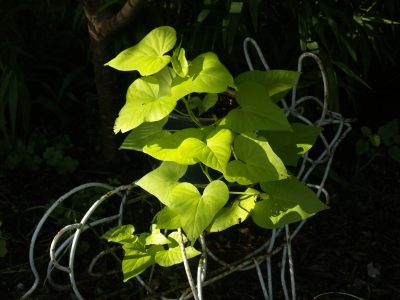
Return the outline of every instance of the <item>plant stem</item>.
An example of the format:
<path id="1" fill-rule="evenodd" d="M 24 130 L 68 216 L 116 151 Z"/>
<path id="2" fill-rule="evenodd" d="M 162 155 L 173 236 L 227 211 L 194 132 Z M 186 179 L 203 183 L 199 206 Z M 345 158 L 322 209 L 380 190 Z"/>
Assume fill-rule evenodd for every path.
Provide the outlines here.
<path id="1" fill-rule="evenodd" d="M 182 112 L 177 109 L 174 109 L 174 113 L 175 112 L 180 115 L 185 117 L 189 117 L 189 115 Z"/>
<path id="2" fill-rule="evenodd" d="M 209 174 L 208 171 L 208 167 L 200 163 L 199 162 L 202 171 L 205 176 L 206 176 L 210 183 L 211 182 L 213 181 L 213 180 Z"/>
<path id="3" fill-rule="evenodd" d="M 193 111 L 192 111 L 188 102 L 185 98 L 180 99 L 184 102 L 185 106 L 190 117 L 195 124 L 199 127 L 203 127 L 203 125 L 199 122 L 198 118 L 194 115 Z"/>

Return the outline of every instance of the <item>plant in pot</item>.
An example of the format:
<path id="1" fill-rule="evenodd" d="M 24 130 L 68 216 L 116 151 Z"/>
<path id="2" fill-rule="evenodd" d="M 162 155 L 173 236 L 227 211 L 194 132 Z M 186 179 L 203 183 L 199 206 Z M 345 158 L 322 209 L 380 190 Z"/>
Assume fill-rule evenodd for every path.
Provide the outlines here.
<path id="1" fill-rule="evenodd" d="M 250 219 L 261 228 L 272 229 L 303 220 L 327 208 L 307 185 L 299 181 L 292 173 L 300 157 L 310 150 L 321 131 L 320 127 L 290 122 L 277 103 L 293 88 L 299 77 L 299 72 L 281 70 L 244 72 L 234 78 L 213 52 L 206 52 L 189 61 L 184 49 L 176 45 L 176 32 L 172 27 L 162 26 L 151 31 L 136 45 L 123 51 L 105 65 L 124 71 L 138 71 L 141 76 L 130 85 L 127 91 L 126 102 L 115 122 L 114 132 L 129 132 L 120 148 L 144 152 L 160 162 L 156 168 L 137 181 L 136 185 L 157 198 L 162 204 L 162 208 L 154 217 L 148 232 L 136 233 L 134 225 L 124 225 L 113 228 L 102 236 L 109 241 L 121 244 L 124 250 L 122 269 L 125 281 L 137 276 L 153 265 L 167 267 L 184 262 L 190 283 L 191 277 L 187 260 L 199 255 L 205 256 L 205 236 L 214 233 L 224 234 L 224 230 Z M 213 114 L 212 109 L 221 99 L 221 95 L 228 97 L 236 104 L 223 115 Z M 182 129 L 171 128 L 167 123 L 178 116 L 191 121 Z M 197 166 L 206 179 L 206 183 L 187 174 L 189 166 Z M 201 116 L 208 112 L 209 117 L 205 123 Z M 191 286 L 196 299 L 196 288 L 192 281 Z"/>

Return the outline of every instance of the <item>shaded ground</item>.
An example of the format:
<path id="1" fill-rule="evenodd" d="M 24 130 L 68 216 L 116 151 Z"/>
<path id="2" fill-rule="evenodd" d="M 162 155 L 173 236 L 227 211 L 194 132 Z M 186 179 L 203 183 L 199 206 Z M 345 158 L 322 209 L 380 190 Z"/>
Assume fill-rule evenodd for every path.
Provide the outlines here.
<path id="1" fill-rule="evenodd" d="M 379 157 L 358 172 L 359 165 L 354 154 L 350 137 L 344 147 L 340 148 L 333 166 L 334 175 L 327 185 L 331 195 L 331 209 L 309 220 L 293 243 L 296 280 L 298 299 L 310 299 L 322 293 L 333 292 L 349 293 L 365 299 L 400 299 L 400 239 L 398 234 L 400 209 L 400 192 L 399 187 L 400 169 L 398 164 L 385 157 Z M 148 164 L 139 156 L 136 162 L 115 167 L 101 165 L 93 160 L 86 163 L 72 176 L 56 176 L 52 173 L 22 173 L 8 174 L 0 179 L 0 195 L 1 215 L 3 222 L 1 229 L 7 240 L 8 253 L 0 262 L 0 289 L 4 299 L 18 299 L 33 281 L 28 264 L 28 244 L 35 225 L 50 202 L 76 185 L 93 180 L 118 184 L 124 184 L 139 176 L 138 171 Z M 48 282 L 42 283 L 46 266 L 48 246 L 53 235 L 62 227 L 63 219 L 71 223 L 80 218 L 79 212 L 85 204 L 96 198 L 99 193 L 92 192 L 75 199 L 58 212 L 58 217 L 50 219 L 39 239 L 37 249 L 39 270 L 43 278 L 33 299 L 72 299 L 71 291 L 59 292 L 52 289 Z M 122 285 L 120 273 L 94 279 L 87 276 L 86 269 L 78 267 L 79 284 L 86 299 L 140 299 L 146 296 L 133 281 Z M 262 299 L 262 294 L 255 270 L 234 274 L 205 289 L 205 299 Z M 231 230 L 219 243 L 225 248 L 216 252 L 225 259 L 242 255 L 238 250 L 247 251 L 258 246 L 262 239 L 262 231 L 251 226 Z M 86 242 L 79 251 L 79 266 L 88 265 L 90 260 L 104 245 L 96 236 L 100 232 L 94 231 L 85 235 Z M 155 274 L 154 288 L 166 289 L 183 283 L 178 268 Z M 127 217 L 144 220 L 157 205 L 150 201 L 139 204 L 130 211 Z M 111 257 L 99 264 L 99 269 L 119 269 Z M 330 294 L 317 299 L 352 299 L 348 296 Z M 274 271 L 274 283 L 278 289 L 279 280 L 277 267 Z M 63 275 L 56 275 L 57 282 L 65 282 L 67 278 Z M 105 210 L 116 209 L 111 203 Z M 283 299 L 279 293 L 274 299 Z"/>

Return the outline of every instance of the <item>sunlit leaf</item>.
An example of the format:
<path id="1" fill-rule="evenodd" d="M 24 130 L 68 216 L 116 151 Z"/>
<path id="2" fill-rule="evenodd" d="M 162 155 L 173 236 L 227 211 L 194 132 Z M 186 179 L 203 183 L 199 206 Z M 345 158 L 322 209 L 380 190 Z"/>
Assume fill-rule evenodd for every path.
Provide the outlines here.
<path id="1" fill-rule="evenodd" d="M 163 245 L 168 244 L 171 242 L 159 231 L 161 230 L 154 225 L 153 226 L 152 231 L 145 239 L 145 244 L 148 245 Z"/>
<path id="2" fill-rule="evenodd" d="M 157 197 L 160 201 L 166 205 L 170 204 L 170 196 L 171 190 L 174 186 L 178 184 L 178 180 L 186 173 L 187 166 L 181 165 L 171 162 L 163 162 L 158 168 L 150 172 L 140 179 L 136 184 L 151 194 Z"/>
<path id="3" fill-rule="evenodd" d="M 233 138 L 231 131 L 227 129 L 219 128 L 204 136 L 205 133 L 201 129 L 191 128 L 176 131 L 174 134 L 157 137 L 149 141 L 147 145 L 143 149 L 144 152 L 159 160 L 172 161 L 181 164 L 190 165 L 201 162 L 210 167 L 219 171 L 224 172 L 227 163 L 231 154 L 231 145 Z"/>
<path id="4" fill-rule="evenodd" d="M 131 240 L 133 237 L 133 233 L 135 229 L 133 225 L 127 224 L 129 225 L 123 225 L 112 228 L 102 235 L 102 238 L 105 239 L 109 242 L 122 243 L 125 241 Z"/>
<path id="5" fill-rule="evenodd" d="M 229 87 L 234 87 L 233 78 L 230 73 L 225 67 L 219 60 L 216 54 L 211 52 L 207 52 L 196 57 L 191 63 L 189 69 L 189 75 L 192 79 L 191 78 L 190 88 L 191 92 L 204 93 L 220 93 L 225 91 Z"/>
<path id="6" fill-rule="evenodd" d="M 185 56 L 185 51 L 183 48 L 179 48 L 174 51 L 172 58 L 172 64 L 175 71 L 179 76 L 184 78 L 185 77 L 187 76 L 189 68 L 189 65 L 187 60 Z"/>
<path id="7" fill-rule="evenodd" d="M 211 232 L 217 232 L 222 231 L 234 225 L 239 224 L 245 220 L 249 215 L 255 205 L 255 202 L 260 192 L 252 188 L 248 188 L 244 193 L 244 195 L 242 195 L 235 200 L 230 206 L 222 208 L 217 214 L 214 219 L 208 230 Z"/>
<path id="8" fill-rule="evenodd" d="M 181 225 L 181 224 L 179 215 L 174 212 L 167 206 L 166 206 L 157 214 L 155 218 L 156 224 L 157 227 L 161 229 L 170 229 L 168 230 L 176 229 L 182 226 Z"/>
<path id="9" fill-rule="evenodd" d="M 203 145 L 202 140 L 204 136 L 203 132 L 199 129 L 193 128 L 189 128 L 180 130 L 172 134 L 166 134 L 163 136 L 158 137 L 149 141 L 147 145 L 143 149 L 144 152 L 152 156 L 157 159 L 167 161 L 173 161 L 180 164 L 189 165 L 194 164 L 199 161 L 195 157 L 196 153 L 200 152 Z M 181 149 L 183 143 L 186 143 L 186 149 L 190 147 L 192 151 L 191 152 L 183 151 Z"/>
<path id="10" fill-rule="evenodd" d="M 286 169 L 280 158 L 276 155 L 267 141 L 262 137 L 258 137 L 254 134 L 248 134 L 238 135 L 234 141 L 234 150 L 237 160 L 230 161 L 227 166 L 224 176 L 228 181 L 232 182 L 236 181 L 240 184 L 245 185 L 266 181 L 280 180 L 288 177 Z"/>
<path id="11" fill-rule="evenodd" d="M 158 251 L 162 251 L 165 249 L 159 245 L 154 245 L 147 249 L 141 247 L 137 245 L 130 245 L 126 244 L 123 246 L 124 252 L 124 257 L 122 263 L 123 277 L 123 281 L 125 282 L 134 277 L 135 277 L 143 272 L 149 267 L 155 263 L 155 256 Z"/>
<path id="12" fill-rule="evenodd" d="M 249 82 L 256 83 L 261 85 L 266 89 L 267 95 L 271 98 L 273 102 L 277 102 L 283 98 L 295 85 L 301 73 L 294 71 L 281 70 L 259 71 L 250 71 L 242 73 L 234 79 L 236 86 L 245 82 Z"/>
<path id="13" fill-rule="evenodd" d="M 151 75 L 161 70 L 170 62 L 171 58 L 169 55 L 163 55 L 172 49 L 176 42 L 176 32 L 172 27 L 166 26 L 162 26 L 153 30 L 149 33 L 136 45 L 121 52 L 113 59 L 105 64 L 121 71 L 130 71 L 137 70 L 142 76 Z"/>
<path id="14" fill-rule="evenodd" d="M 284 225 L 300 221 L 310 217 L 320 211 L 328 208 L 325 204 L 321 202 L 313 191 L 294 177 L 291 177 L 287 179 L 271 182 L 267 182 L 261 183 L 261 187 L 269 196 L 270 198 L 257 202 L 251 214 L 253 220 L 259 227 L 270 229 L 280 227 Z"/>
<path id="15" fill-rule="evenodd" d="M 238 89 L 236 93 L 236 99 L 240 106 L 239 108 L 232 109 L 225 118 L 221 120 L 220 125 L 222 126 L 226 126 L 234 131 L 239 133 L 250 132 L 254 132 L 258 130 L 268 130 L 291 131 L 290 125 L 282 110 L 275 104 L 271 100 L 268 95 L 267 90 L 259 83 L 245 81 L 237 85 Z"/>
<path id="16" fill-rule="evenodd" d="M 233 135 L 230 130 L 226 129 L 217 128 L 217 129 L 208 134 L 206 138 L 206 144 L 201 153 L 202 154 L 197 155 L 197 158 L 206 165 L 221 172 L 224 172 L 231 155 L 231 145 L 233 141 Z"/>
<path id="17" fill-rule="evenodd" d="M 291 126 L 294 132 L 282 131 L 265 131 L 258 133 L 262 136 L 265 137 L 271 146 L 274 151 L 283 161 L 287 165 L 296 166 L 298 159 L 308 151 L 309 151 L 314 144 L 316 139 L 322 130 L 322 128 L 303 124 L 301 123 L 292 123 Z"/>
<path id="18" fill-rule="evenodd" d="M 145 122 L 153 122 L 163 120 L 175 107 L 177 101 L 181 98 L 181 94 L 175 90 L 170 95 L 160 96 L 159 95 L 160 86 L 159 81 L 156 77 L 152 76 L 136 79 L 129 87 L 127 93 L 127 98 L 126 103 L 119 113 L 114 126 L 114 132 L 116 133 L 120 131 L 125 132 L 135 128 Z"/>
<path id="19" fill-rule="evenodd" d="M 156 263 L 160 265 L 160 266 L 167 267 L 178 264 L 183 262 L 183 260 L 180 248 L 177 246 L 178 247 L 170 248 L 167 250 L 160 251 L 156 253 L 155 259 Z M 191 246 L 190 246 L 185 248 L 185 251 L 187 259 L 189 259 L 197 256 L 201 254 L 201 252 L 200 252 L 193 247 Z"/>
<path id="20" fill-rule="evenodd" d="M 130 131 L 128 136 L 125 139 L 119 149 L 142 151 L 143 147 L 147 144 L 149 140 L 153 139 L 161 132 L 163 127 L 169 118 L 165 118 L 161 120 L 154 122 L 147 122 L 143 123 L 134 129 Z"/>
<path id="21" fill-rule="evenodd" d="M 218 212 L 227 202 L 229 198 L 229 191 L 226 185 L 222 181 L 216 180 L 207 185 L 202 196 L 195 186 L 189 183 L 180 183 L 173 188 L 171 198 L 173 199 L 169 205 L 170 208 L 180 216 L 182 227 L 190 240 L 196 239 L 209 225 L 212 221 L 214 217 Z"/>
<path id="22" fill-rule="evenodd" d="M 161 266 L 167 267 L 178 264 L 183 262 L 181 251 L 177 239 L 181 237 L 176 235 L 176 232 L 169 234 L 168 238 L 170 242 L 167 250 L 160 251 L 156 253 L 155 258 L 155 262 Z M 187 259 L 192 258 L 201 254 L 198 250 L 191 246 L 187 246 L 189 247 L 185 247 L 185 251 Z"/>

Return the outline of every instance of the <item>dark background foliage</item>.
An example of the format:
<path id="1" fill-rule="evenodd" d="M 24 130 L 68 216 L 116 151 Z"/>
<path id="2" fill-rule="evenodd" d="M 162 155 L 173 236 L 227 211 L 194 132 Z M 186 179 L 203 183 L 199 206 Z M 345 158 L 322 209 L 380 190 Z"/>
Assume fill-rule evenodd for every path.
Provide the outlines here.
<path id="1" fill-rule="evenodd" d="M 130 24 L 109 37 L 113 55 L 135 43 L 154 27 L 168 25 L 174 26 L 190 59 L 205 51 L 215 51 L 234 75 L 246 69 L 241 43 L 245 37 L 251 36 L 259 43 L 271 68 L 296 69 L 298 55 L 308 50 L 321 56 L 327 71 L 330 89 L 330 108 L 353 120 L 353 131 L 338 151 L 330 182 L 333 200 L 332 209 L 311 221 L 298 243 L 309 251 L 298 255 L 300 289 L 307 300 L 319 293 L 335 290 L 347 291 L 369 299 L 397 299 L 399 276 L 391 265 L 398 266 L 400 259 L 394 252 L 400 245 L 396 228 L 399 194 L 399 114 L 397 109 L 399 76 L 399 29 L 400 1 L 386 0 L 333 1 L 257 0 L 238 1 L 218 0 L 189 1 L 177 0 L 143 1 L 139 12 Z M 29 238 L 35 225 L 51 201 L 77 184 L 92 180 L 109 182 L 115 184 L 131 182 L 150 168 L 150 163 L 138 154 L 119 152 L 118 158 L 110 160 L 105 150 L 103 125 L 99 111 L 99 95 L 96 88 L 93 51 L 95 46 L 89 38 L 86 19 L 82 6 L 93 5 L 99 15 L 116 14 L 125 2 L 121 0 L 91 1 L 37 0 L 12 1 L 0 0 L 0 257 L 1 288 L 14 297 L 19 294 L 18 284 L 23 283 L 26 289 L 31 279 L 27 262 Z M 47 229 L 48 235 L 79 215 L 82 208 L 79 203 L 62 207 Z M 318 95 L 322 93 L 315 83 L 320 79 L 314 65 L 309 64 L 301 87 Z M 117 74 L 117 83 L 122 104 L 124 92 L 135 74 Z M 375 278 L 368 276 L 367 265 L 372 262 L 379 265 L 382 275 Z M 39 262 L 43 265 L 47 239 L 38 244 Z M 316 274 L 324 279 L 313 288 L 310 283 Z M 42 292 L 52 294 L 46 284 Z M 315 248 L 319 248 L 320 256 L 315 256 Z"/>

